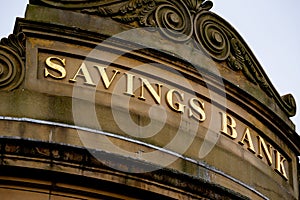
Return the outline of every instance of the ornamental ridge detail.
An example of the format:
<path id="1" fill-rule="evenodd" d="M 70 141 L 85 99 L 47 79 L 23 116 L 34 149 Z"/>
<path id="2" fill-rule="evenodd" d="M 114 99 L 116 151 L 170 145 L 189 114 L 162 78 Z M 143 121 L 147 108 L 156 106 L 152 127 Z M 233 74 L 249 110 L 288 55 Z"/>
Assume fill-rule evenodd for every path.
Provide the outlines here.
<path id="1" fill-rule="evenodd" d="M 109 17 L 118 22 L 129 25 L 135 28 L 142 27 L 156 27 L 160 28 L 162 34 L 167 38 L 177 42 L 186 42 L 190 40 L 196 41 L 195 47 L 205 52 L 217 62 L 225 62 L 230 69 L 236 72 L 242 72 L 248 80 L 259 87 L 270 97 L 275 99 L 290 117 L 296 115 L 296 105 L 295 100 L 292 95 L 287 95 L 281 98 L 277 92 L 266 78 L 259 66 L 261 66 L 251 51 L 237 32 L 232 28 L 230 24 L 214 13 L 209 11 L 213 7 L 213 3 L 208 0 L 176 0 L 172 1 L 166 0 L 116 0 L 100 1 L 80 0 L 74 1 L 68 0 L 59 2 L 52 0 L 31 0 L 31 3 L 36 4 L 45 5 L 78 11 L 82 13 L 104 17 Z"/>
<path id="2" fill-rule="evenodd" d="M 119 22 L 129 24 L 136 27 L 156 27 L 163 28 L 161 30 L 164 36 L 177 42 L 185 42 L 193 38 L 198 43 L 197 47 L 204 51 L 216 61 L 225 61 L 232 70 L 237 71 L 242 71 L 248 80 L 253 83 L 259 85 L 261 89 L 265 91 L 268 96 L 273 97 L 273 92 L 269 85 L 260 72 L 255 69 L 254 62 L 244 46 L 231 31 L 224 26 L 222 22 L 213 13 L 209 12 L 213 5 L 212 1 L 194 0 L 180 0 L 176 1 L 154 0 L 131 0 L 122 6 L 115 12 L 107 7 L 101 7 L 87 9 L 83 9 L 82 12 L 100 16 L 110 17 Z"/>

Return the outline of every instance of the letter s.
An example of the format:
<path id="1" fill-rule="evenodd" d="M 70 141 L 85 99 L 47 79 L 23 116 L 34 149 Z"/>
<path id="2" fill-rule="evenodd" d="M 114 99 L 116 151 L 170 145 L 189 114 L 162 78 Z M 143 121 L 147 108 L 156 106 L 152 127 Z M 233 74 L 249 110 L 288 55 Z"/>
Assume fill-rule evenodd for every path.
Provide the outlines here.
<path id="1" fill-rule="evenodd" d="M 50 76 L 51 77 L 55 79 L 62 79 L 66 77 L 66 69 L 64 68 L 66 64 L 66 60 L 58 57 L 48 57 L 46 60 L 45 76 L 46 77 Z M 52 74 L 47 68 L 51 69 L 58 73 L 59 75 Z M 62 64 L 62 65 L 57 64 L 52 61 L 55 60 L 56 60 Z"/>
<path id="2" fill-rule="evenodd" d="M 199 121 L 200 122 L 202 122 L 206 120 L 206 115 L 204 109 L 204 102 L 200 101 L 200 100 L 195 98 L 191 98 L 189 101 L 189 104 L 191 108 L 189 108 L 189 112 L 188 116 L 191 118 L 193 118 Z"/>

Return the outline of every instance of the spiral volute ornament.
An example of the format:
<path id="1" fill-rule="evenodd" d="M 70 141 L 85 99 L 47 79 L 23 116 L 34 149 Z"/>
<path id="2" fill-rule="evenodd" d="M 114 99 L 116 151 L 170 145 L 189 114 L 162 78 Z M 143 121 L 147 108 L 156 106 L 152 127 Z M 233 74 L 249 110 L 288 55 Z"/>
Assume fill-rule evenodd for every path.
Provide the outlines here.
<path id="1" fill-rule="evenodd" d="M 25 69 L 24 62 L 22 58 L 25 54 L 25 48 L 23 44 L 25 38 L 24 34 L 19 34 L 17 35 L 11 35 L 7 38 L 3 38 L 0 43 L 0 90 L 10 91 L 18 87 L 22 82 L 24 78 L 25 74 Z"/>
<path id="2" fill-rule="evenodd" d="M 167 2 L 159 5 L 155 10 L 154 19 L 156 23 L 156 26 L 160 28 L 164 35 L 170 39 L 181 42 L 186 41 L 190 39 L 193 33 L 192 18 L 189 10 L 185 5 L 176 1 L 172 3 L 167 3 Z"/>
<path id="3" fill-rule="evenodd" d="M 195 37 L 199 45 L 201 45 L 202 49 L 206 51 L 210 56 L 219 61 L 222 61 L 227 59 L 230 53 L 230 42 L 224 30 L 219 26 L 218 27 L 218 23 L 204 16 L 200 13 L 196 15 L 194 22 L 195 33 Z"/>
<path id="4" fill-rule="evenodd" d="M 292 117 L 296 115 L 296 101 L 292 94 L 288 94 L 281 97 L 281 98 L 285 104 L 285 106 L 283 107 L 285 107 L 287 112 L 290 117 Z"/>

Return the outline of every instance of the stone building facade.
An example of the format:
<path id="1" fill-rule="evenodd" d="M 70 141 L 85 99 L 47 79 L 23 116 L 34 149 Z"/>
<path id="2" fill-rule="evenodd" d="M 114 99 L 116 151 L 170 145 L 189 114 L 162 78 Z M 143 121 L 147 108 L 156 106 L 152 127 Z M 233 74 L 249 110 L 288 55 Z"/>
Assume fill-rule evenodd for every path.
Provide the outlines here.
<path id="1" fill-rule="evenodd" d="M 238 32 L 226 21 L 211 11 L 212 2 L 203 0 L 179 0 L 173 1 L 151 0 L 31 0 L 27 7 L 25 16 L 16 20 L 14 33 L 0 41 L 0 152 L 0 199 L 195 199 L 299 199 L 298 158 L 300 151 L 300 139 L 290 118 L 296 114 L 296 105 L 292 94 L 280 96 L 270 81 L 256 58 Z"/>

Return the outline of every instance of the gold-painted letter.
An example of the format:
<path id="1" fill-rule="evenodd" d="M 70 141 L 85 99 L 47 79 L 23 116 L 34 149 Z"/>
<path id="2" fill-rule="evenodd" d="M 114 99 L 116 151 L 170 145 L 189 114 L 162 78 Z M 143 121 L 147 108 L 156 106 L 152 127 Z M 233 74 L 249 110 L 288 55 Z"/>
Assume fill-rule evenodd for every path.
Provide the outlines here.
<path id="1" fill-rule="evenodd" d="M 118 70 L 113 70 L 114 73 L 111 79 L 112 80 L 109 80 L 106 72 L 106 67 L 104 67 L 96 65 L 93 67 L 97 68 L 100 75 L 104 84 L 105 88 L 108 89 L 115 78 L 116 76 L 119 72 Z"/>
<path id="2" fill-rule="evenodd" d="M 75 83 L 77 78 L 78 77 L 79 77 L 83 78 L 85 82 L 83 83 L 90 86 L 96 86 L 95 82 L 94 84 L 93 82 L 89 72 L 88 71 L 86 66 L 85 63 L 82 63 L 82 64 L 78 70 L 77 71 L 73 78 L 68 81 Z"/>
<path id="3" fill-rule="evenodd" d="M 191 118 L 193 118 L 201 122 L 205 121 L 206 118 L 206 114 L 204 110 L 204 102 L 203 102 L 196 98 L 192 98 L 189 100 L 189 104 L 190 106 L 188 116 Z M 197 114 L 193 113 L 196 112 Z"/>
<path id="4" fill-rule="evenodd" d="M 262 152 L 263 150 L 265 154 L 269 165 L 271 166 L 273 162 L 272 161 L 272 147 L 271 145 L 267 145 L 262 137 L 258 136 L 257 135 L 258 141 L 258 157 L 262 159 L 263 157 Z"/>
<path id="5" fill-rule="evenodd" d="M 288 179 L 287 174 L 285 168 L 284 163 L 286 160 L 277 150 L 273 150 L 275 151 L 275 171 L 282 175 L 287 181 Z"/>
<path id="6" fill-rule="evenodd" d="M 126 92 L 124 94 L 134 97 L 135 96 L 134 94 L 133 87 L 134 83 L 133 85 L 134 78 L 135 76 L 131 74 L 127 73 L 125 73 L 126 77 Z"/>
<path id="7" fill-rule="evenodd" d="M 249 150 L 253 153 L 255 154 L 256 153 L 254 147 L 252 140 L 251 133 L 248 127 L 245 130 L 244 134 L 242 138 L 239 142 L 239 144 L 244 145 L 244 142 L 246 142 L 248 146 L 248 150 Z"/>
<path id="8" fill-rule="evenodd" d="M 221 116 L 222 115 L 221 119 L 222 117 L 221 128 L 221 133 L 222 133 L 231 138 L 232 139 L 236 139 L 237 137 L 236 125 L 236 121 L 229 115 L 225 113 L 220 112 Z M 230 132 L 228 130 L 229 128 Z"/>
<path id="9" fill-rule="evenodd" d="M 144 93 L 144 86 L 146 86 L 146 87 L 158 105 L 159 104 L 161 103 L 161 92 L 162 84 L 156 84 L 157 88 L 157 93 L 147 79 L 141 78 L 140 77 L 141 83 L 141 89 L 140 96 L 138 98 L 142 100 L 145 100 Z"/>
<path id="10" fill-rule="evenodd" d="M 166 95 L 166 101 L 168 105 L 173 111 L 178 112 L 184 113 L 185 104 L 184 106 L 183 104 L 176 102 L 174 104 L 173 99 L 173 94 L 177 94 L 179 97 L 180 101 L 183 101 L 184 99 L 184 94 L 177 91 L 178 90 L 172 89 L 168 91 Z"/>
<path id="11" fill-rule="evenodd" d="M 47 77 L 49 76 L 55 79 L 61 79 L 65 78 L 67 73 L 66 74 L 66 69 L 64 68 L 66 64 L 66 60 L 61 58 L 52 56 L 53 57 L 48 57 L 46 60 L 46 67 L 44 73 L 45 77 Z M 50 70 L 46 69 L 49 68 L 53 70 L 59 74 L 60 75 L 55 75 L 48 71 Z M 57 60 L 55 61 L 60 62 L 61 65 L 54 63 L 53 60 Z"/>

